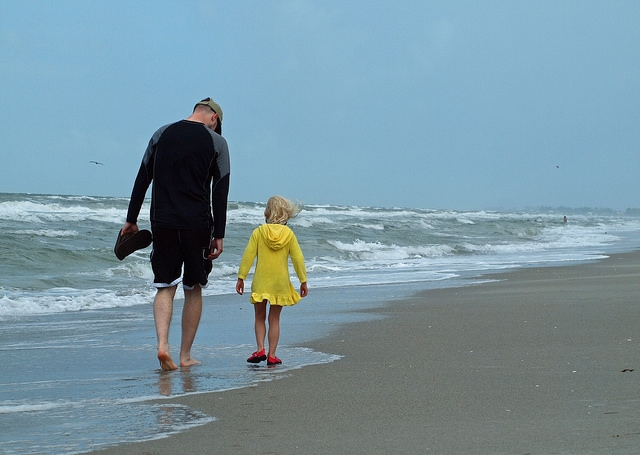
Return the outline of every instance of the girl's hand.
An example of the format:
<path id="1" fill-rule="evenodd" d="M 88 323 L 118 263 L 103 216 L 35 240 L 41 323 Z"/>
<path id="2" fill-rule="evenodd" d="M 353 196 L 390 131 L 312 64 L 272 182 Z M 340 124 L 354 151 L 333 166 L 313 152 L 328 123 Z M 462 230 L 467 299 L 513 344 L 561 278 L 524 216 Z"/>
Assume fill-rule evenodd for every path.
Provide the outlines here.
<path id="1" fill-rule="evenodd" d="M 236 291 L 239 295 L 243 295 L 244 289 L 244 280 L 239 278 L 238 279 L 236 285 Z"/>
<path id="2" fill-rule="evenodd" d="M 300 284 L 300 296 L 302 297 L 306 297 L 308 294 L 308 287 L 306 282 Z"/>

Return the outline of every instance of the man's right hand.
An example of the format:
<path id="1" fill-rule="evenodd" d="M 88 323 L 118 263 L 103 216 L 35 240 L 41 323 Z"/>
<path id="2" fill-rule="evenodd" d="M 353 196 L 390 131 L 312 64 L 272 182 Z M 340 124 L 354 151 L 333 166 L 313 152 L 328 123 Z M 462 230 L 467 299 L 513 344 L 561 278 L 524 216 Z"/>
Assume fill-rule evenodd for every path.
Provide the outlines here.
<path id="1" fill-rule="evenodd" d="M 135 223 L 126 222 L 124 226 L 121 230 L 120 233 L 122 234 L 126 234 L 135 233 L 139 231 L 137 224 Z"/>

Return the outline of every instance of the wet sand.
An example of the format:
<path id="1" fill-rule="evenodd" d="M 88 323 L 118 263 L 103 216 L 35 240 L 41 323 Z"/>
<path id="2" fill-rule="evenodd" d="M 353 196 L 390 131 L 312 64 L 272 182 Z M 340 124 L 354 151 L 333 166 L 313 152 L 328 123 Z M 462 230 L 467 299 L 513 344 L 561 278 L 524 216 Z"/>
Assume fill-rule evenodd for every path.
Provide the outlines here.
<path id="1" fill-rule="evenodd" d="M 342 355 L 342 360 L 289 372 L 287 377 L 248 388 L 169 399 L 216 417 L 216 421 L 160 440 L 121 445 L 94 453 L 160 455 L 182 453 L 213 454 L 354 454 L 358 453 L 395 454 L 567 454 L 640 453 L 640 253 L 634 252 L 589 264 L 522 270 L 485 277 L 497 281 L 460 288 L 433 290 L 371 310 L 385 318 L 343 325 L 331 336 L 308 344 L 318 351 Z"/>

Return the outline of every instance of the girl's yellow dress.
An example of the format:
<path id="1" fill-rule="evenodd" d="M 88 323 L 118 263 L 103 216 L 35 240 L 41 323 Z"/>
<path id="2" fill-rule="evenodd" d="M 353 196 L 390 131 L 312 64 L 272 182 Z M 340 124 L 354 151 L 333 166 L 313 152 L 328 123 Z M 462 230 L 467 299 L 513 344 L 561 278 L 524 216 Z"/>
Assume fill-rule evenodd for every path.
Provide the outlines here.
<path id="1" fill-rule="evenodd" d="M 279 224 L 263 224 L 253 231 L 247 246 L 243 254 L 238 273 L 238 277 L 244 280 L 248 274 L 255 259 L 257 257 L 255 272 L 252 280 L 250 302 L 257 303 L 268 300 L 271 305 L 286 306 L 295 305 L 302 298 L 291 283 L 289 274 L 288 259 L 290 257 L 297 276 L 301 284 L 307 281 L 303 254 L 294 233 L 288 226 Z"/>

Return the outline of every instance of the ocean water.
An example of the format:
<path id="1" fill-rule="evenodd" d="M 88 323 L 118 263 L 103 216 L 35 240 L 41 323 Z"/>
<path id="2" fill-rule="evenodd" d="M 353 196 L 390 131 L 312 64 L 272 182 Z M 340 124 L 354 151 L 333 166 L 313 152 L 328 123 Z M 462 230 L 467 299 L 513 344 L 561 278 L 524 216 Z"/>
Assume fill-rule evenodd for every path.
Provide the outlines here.
<path id="1" fill-rule="evenodd" d="M 610 253 L 635 249 L 640 243 L 640 218 L 623 213 L 576 211 L 567 214 L 552 210 L 459 212 L 447 210 L 311 205 L 289 224 L 298 236 L 307 264 L 310 295 L 295 307 L 283 312 L 279 355 L 285 363 L 277 368 L 251 367 L 244 361 L 254 348 L 252 309 L 246 297 L 237 296 L 234 289 L 238 262 L 252 230 L 263 221 L 263 203 L 230 202 L 223 256 L 214 262 L 210 285 L 205 291 L 203 318 L 192 354 L 204 363 L 188 370 L 168 373 L 159 370 L 155 356 L 155 336 L 151 303 L 154 295 L 148 248 L 120 261 L 112 254 L 116 236 L 124 221 L 128 200 L 123 198 L 15 194 L 0 194 L 0 353 L 4 367 L 0 376 L 0 454 L 57 454 L 80 453 L 125 442 L 155 439 L 212 421 L 216 418 L 167 402 L 166 397 L 224 390 L 273 380 L 306 365 L 336 361 L 338 355 L 313 351 L 303 346 L 306 341 L 329 334 L 342 323 L 374 317 L 357 311 L 424 289 L 462 285 L 481 278 L 482 273 L 525 267 L 570 264 L 606 257 Z M 181 299 L 177 299 L 170 341 L 175 351 L 179 345 Z M 148 208 L 144 205 L 139 227 L 149 228 Z"/>

